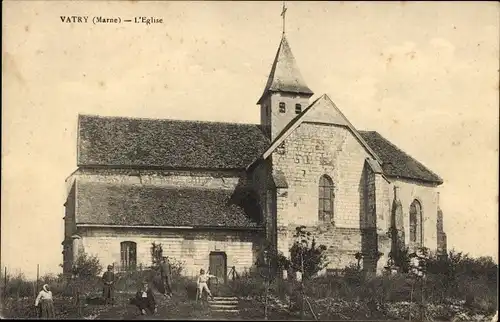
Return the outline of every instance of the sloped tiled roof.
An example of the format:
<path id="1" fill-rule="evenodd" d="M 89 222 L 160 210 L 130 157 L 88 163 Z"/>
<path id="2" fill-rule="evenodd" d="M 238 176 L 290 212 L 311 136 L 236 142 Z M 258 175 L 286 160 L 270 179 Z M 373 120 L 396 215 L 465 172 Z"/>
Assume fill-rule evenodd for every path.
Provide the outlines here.
<path id="1" fill-rule="evenodd" d="M 314 94 L 310 88 L 306 84 L 300 72 L 285 35 L 283 35 L 274 61 L 263 93 L 257 104 L 260 104 L 263 97 L 265 97 L 268 92 L 288 92 L 305 94 L 311 96 Z"/>
<path id="2" fill-rule="evenodd" d="M 177 226 L 210 227 L 245 228 L 258 227 L 259 214 L 260 210 L 256 202 L 250 199 L 251 195 L 242 191 L 216 189 L 180 188 L 161 186 L 152 186 L 133 184 L 93 182 L 77 182 L 77 197 L 76 220 L 77 224 L 123 225 L 132 226 Z"/>
<path id="3" fill-rule="evenodd" d="M 78 166 L 106 166 L 174 168 L 209 169 L 243 169 L 266 149 L 271 144 L 259 125 L 231 123 L 186 121 L 159 119 L 150 119 L 80 115 L 78 127 Z"/>
<path id="4" fill-rule="evenodd" d="M 389 176 L 419 180 L 433 183 L 442 184 L 443 180 L 437 175 L 422 164 L 413 158 L 375 131 L 358 131 L 366 142 L 382 161 L 382 168 L 385 174 Z"/>

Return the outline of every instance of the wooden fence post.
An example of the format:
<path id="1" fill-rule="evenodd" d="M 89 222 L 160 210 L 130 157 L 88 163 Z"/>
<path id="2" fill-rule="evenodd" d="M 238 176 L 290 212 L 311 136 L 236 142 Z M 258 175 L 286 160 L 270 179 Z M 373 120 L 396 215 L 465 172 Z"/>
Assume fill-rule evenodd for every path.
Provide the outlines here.
<path id="1" fill-rule="evenodd" d="M 39 273 L 39 264 L 37 264 L 37 273 L 36 288 L 36 293 L 38 293 Z"/>
<path id="2" fill-rule="evenodd" d="M 7 268 L 5 265 L 4 274 L 4 288 L 3 295 L 4 299 L 6 299 L 7 291 Z"/>

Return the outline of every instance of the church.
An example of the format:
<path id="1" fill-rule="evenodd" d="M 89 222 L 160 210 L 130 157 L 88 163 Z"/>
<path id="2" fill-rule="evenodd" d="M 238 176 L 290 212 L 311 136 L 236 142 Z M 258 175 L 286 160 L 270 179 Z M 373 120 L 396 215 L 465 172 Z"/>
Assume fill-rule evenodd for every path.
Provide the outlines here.
<path id="1" fill-rule="evenodd" d="M 77 170 L 66 179 L 67 195 L 65 205 L 63 253 L 64 271 L 68 272 L 78 255 L 84 253 L 97 256 L 103 266 L 113 264 L 117 270 L 133 269 L 140 265 L 151 266 L 151 246 L 153 242 L 162 245 L 165 255 L 184 264 L 184 275 L 194 275 L 202 268 L 209 268 L 211 273 L 225 279 L 232 267 L 238 274 L 252 269 L 264 244 L 288 256 L 297 226 L 305 226 L 318 243 L 327 246 L 328 270 L 337 270 L 357 261 L 354 254 L 363 253 L 363 269 L 374 273 L 382 271 L 387 264 L 392 245 L 390 232 L 395 230 L 409 249 L 425 246 L 436 252 L 446 252 L 446 235 L 443 229 L 443 213 L 440 208 L 438 187 L 444 182 L 439 176 L 375 131 L 361 131 L 355 128 L 327 95 L 314 96 L 301 74 L 284 32 L 267 80 L 257 104 L 260 109 L 260 124 L 248 124 L 84 115 L 78 115 L 77 146 Z"/>

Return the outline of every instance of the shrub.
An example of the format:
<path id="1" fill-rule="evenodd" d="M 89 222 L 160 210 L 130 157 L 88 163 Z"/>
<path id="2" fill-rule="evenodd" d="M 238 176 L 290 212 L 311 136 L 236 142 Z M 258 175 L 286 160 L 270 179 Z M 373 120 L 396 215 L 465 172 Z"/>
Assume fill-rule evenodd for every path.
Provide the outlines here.
<path id="1" fill-rule="evenodd" d="M 133 270 L 121 272 L 117 273 L 116 276 L 115 289 L 121 291 L 130 291 L 134 292 L 138 290 L 142 285 L 142 281 L 151 281 L 154 287 L 156 287 L 155 280 L 154 281 L 155 275 L 155 271 L 148 269 L 143 270 Z"/>
<path id="2" fill-rule="evenodd" d="M 314 237 L 312 237 L 310 232 L 305 231 L 306 226 L 298 226 L 294 237 L 296 240 L 290 249 L 291 257 L 291 266 L 296 271 L 302 271 L 302 264 L 303 266 L 303 278 L 311 278 L 317 274 L 320 271 L 326 267 L 327 263 L 326 250 L 326 246 L 317 244 Z"/>
<path id="3" fill-rule="evenodd" d="M 173 277 L 181 277 L 184 269 L 185 263 L 174 258 L 169 258 L 169 262 L 171 267 L 171 272 Z"/>
<path id="4" fill-rule="evenodd" d="M 5 292 L 5 296 L 10 297 L 32 297 L 35 293 L 35 289 L 36 285 L 34 281 L 27 280 L 23 273 L 18 273 L 12 277 L 7 274 L 7 285 L 3 287 L 3 292 Z"/>
<path id="5" fill-rule="evenodd" d="M 265 292 L 265 279 L 257 273 L 244 273 L 241 277 L 233 281 L 232 280 L 230 285 L 234 292 L 241 296 L 262 296 Z"/>
<path id="6" fill-rule="evenodd" d="M 102 270 L 102 266 L 99 261 L 99 259 L 95 256 L 90 256 L 85 253 L 83 253 L 78 256 L 72 267 L 72 271 L 73 275 L 79 278 L 89 278 L 94 277 L 100 274 Z"/>
<path id="7" fill-rule="evenodd" d="M 348 283 L 352 285 L 359 285 L 362 283 L 363 279 L 363 272 L 361 269 L 359 264 L 356 264 L 352 263 L 344 268 L 341 272 L 342 272 L 342 275 L 346 281 Z"/>
<path id="8" fill-rule="evenodd" d="M 279 252 L 277 256 L 277 268 L 280 270 L 289 270 L 292 265 L 291 266 L 291 262 L 283 253 Z"/>
<path id="9" fill-rule="evenodd" d="M 410 252 L 408 247 L 405 247 L 399 246 L 401 244 L 397 244 L 398 246 L 399 248 L 391 250 L 389 254 L 389 261 L 393 263 L 394 263 L 395 266 L 399 268 L 400 272 L 404 273 L 408 273 L 410 270 Z M 389 264 L 388 262 L 388 266 L 392 266 Z"/>

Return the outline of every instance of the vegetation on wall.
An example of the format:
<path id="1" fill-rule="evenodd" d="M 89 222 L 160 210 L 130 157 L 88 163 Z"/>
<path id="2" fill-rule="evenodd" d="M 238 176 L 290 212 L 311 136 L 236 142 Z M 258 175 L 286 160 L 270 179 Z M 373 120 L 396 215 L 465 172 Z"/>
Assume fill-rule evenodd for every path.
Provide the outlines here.
<path id="1" fill-rule="evenodd" d="M 163 249 L 161 244 L 156 244 L 158 243 L 153 242 L 150 249 L 152 261 L 151 261 L 153 269 L 154 268 L 158 268 L 161 262 L 162 262 L 163 254 Z"/>

